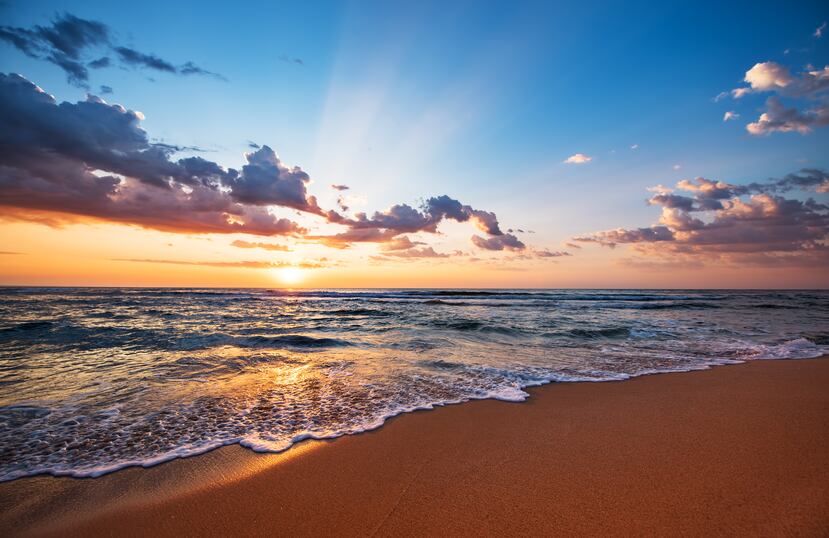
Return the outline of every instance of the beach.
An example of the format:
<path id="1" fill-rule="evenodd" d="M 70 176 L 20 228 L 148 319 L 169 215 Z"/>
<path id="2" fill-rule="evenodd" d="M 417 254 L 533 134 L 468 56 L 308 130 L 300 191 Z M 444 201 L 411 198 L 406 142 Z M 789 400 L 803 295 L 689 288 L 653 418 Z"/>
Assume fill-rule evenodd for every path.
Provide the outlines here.
<path id="1" fill-rule="evenodd" d="M 131 468 L 92 479 L 41 476 L 0 483 L 0 529 L 5 536 L 265 536 L 269 535 L 430 536 L 559 534 L 578 535 L 690 535 L 821 536 L 829 532 L 829 360 L 821 359 L 758 361 L 692 372 L 651 375 L 620 382 L 554 384 L 528 389 L 532 397 L 521 403 L 483 400 L 401 415 L 373 431 L 326 441 L 306 441 L 281 454 L 258 454 L 235 445 L 149 468 Z"/>

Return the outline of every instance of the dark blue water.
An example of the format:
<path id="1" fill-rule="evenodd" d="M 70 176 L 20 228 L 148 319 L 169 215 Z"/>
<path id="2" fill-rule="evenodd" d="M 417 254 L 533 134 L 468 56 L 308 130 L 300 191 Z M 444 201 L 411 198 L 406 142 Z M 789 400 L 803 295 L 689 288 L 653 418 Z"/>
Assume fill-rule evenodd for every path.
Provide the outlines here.
<path id="1" fill-rule="evenodd" d="M 768 358 L 800 358 L 821 356 L 829 345 L 829 292 L 510 290 L 321 290 L 297 291 L 218 289 L 88 289 L 0 288 L 0 481 L 41 473 L 93 476 L 131 464 L 148 465 L 235 442 L 257 450 L 284 450 L 300 439 L 333 437 L 377 427 L 390 415 L 479 397 L 522 401 L 525 387 L 551 382 L 622 380 L 643 374 L 701 369 L 713 365 Z"/>

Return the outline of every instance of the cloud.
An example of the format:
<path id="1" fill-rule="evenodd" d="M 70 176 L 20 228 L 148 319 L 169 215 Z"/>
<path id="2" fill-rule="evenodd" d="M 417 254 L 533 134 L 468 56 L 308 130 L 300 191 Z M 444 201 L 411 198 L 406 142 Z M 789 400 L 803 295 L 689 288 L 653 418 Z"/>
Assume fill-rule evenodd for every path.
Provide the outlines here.
<path id="1" fill-rule="evenodd" d="M 661 241 L 673 241 L 674 237 L 673 232 L 665 226 L 654 226 L 649 228 L 627 229 L 618 228 L 620 229 L 597 232 L 588 236 L 575 237 L 573 241 L 586 242 L 594 242 L 606 246 L 615 247 L 617 244 L 624 243 L 656 242 Z"/>
<path id="2" fill-rule="evenodd" d="M 725 111 L 723 118 L 723 122 L 727 122 L 733 120 L 735 120 L 741 116 L 737 113 L 733 111 L 727 111 L 726 113 Z"/>
<path id="3" fill-rule="evenodd" d="M 143 67 L 153 69 L 159 71 L 171 73 L 178 73 L 177 69 L 173 64 L 154 55 L 142 53 L 136 50 L 127 47 L 119 46 L 114 48 L 120 59 L 124 64 L 135 67 Z"/>
<path id="4" fill-rule="evenodd" d="M 285 63 L 295 64 L 298 65 L 303 66 L 305 65 L 304 61 L 300 58 L 296 57 L 291 57 L 283 54 L 278 57 L 279 60 Z"/>
<path id="5" fill-rule="evenodd" d="M 327 267 L 323 264 L 318 262 L 301 262 L 297 263 L 283 262 L 257 261 L 190 261 L 158 259 L 148 259 L 118 258 L 111 261 L 178 265 L 226 268 L 267 269 L 291 267 L 306 269 L 314 269 Z"/>
<path id="6" fill-rule="evenodd" d="M 572 256 L 569 252 L 563 251 L 559 251 L 541 250 L 539 251 L 534 251 L 533 253 L 536 257 L 543 258 L 552 258 Z"/>
<path id="7" fill-rule="evenodd" d="M 186 62 L 178 68 L 177 73 L 181 75 L 197 75 L 210 77 L 226 82 L 227 78 L 221 74 L 204 69 L 196 65 L 192 61 Z"/>
<path id="8" fill-rule="evenodd" d="M 419 245 L 425 245 L 425 242 L 413 241 L 407 236 L 400 236 L 392 239 L 387 242 L 382 246 L 382 250 L 387 251 L 395 251 L 411 249 Z"/>
<path id="9" fill-rule="evenodd" d="M 749 133 L 756 136 L 763 135 L 768 135 L 775 132 L 797 132 L 801 134 L 808 134 L 816 127 L 829 125 L 829 104 L 821 105 L 802 113 L 798 108 L 786 108 L 775 95 L 766 100 L 766 111 L 761 114 L 757 121 L 748 124 L 746 128 Z"/>
<path id="10" fill-rule="evenodd" d="M 513 251 L 518 251 L 526 249 L 526 245 L 515 236 L 509 233 L 489 238 L 484 238 L 474 234 L 471 238 L 472 243 L 480 249 L 495 251 L 500 251 L 504 250 Z"/>
<path id="11" fill-rule="evenodd" d="M 750 123 L 745 127 L 749 133 L 756 136 L 767 135 L 776 132 L 795 132 L 807 134 L 817 127 L 829 125 L 829 98 L 826 94 L 829 90 L 829 65 L 820 70 L 810 67 L 798 74 L 793 74 L 789 68 L 776 62 L 767 61 L 756 64 L 745 73 L 744 81 L 750 86 L 733 89 L 732 93 L 735 98 L 739 98 L 750 93 L 774 93 L 766 101 L 766 109 L 755 122 Z M 811 103 L 806 109 L 797 104 L 788 107 L 781 102 L 782 97 L 796 101 Z M 734 119 L 740 116 L 727 111 L 723 121 Z"/>
<path id="12" fill-rule="evenodd" d="M 563 161 L 566 164 L 585 164 L 592 161 L 592 157 L 582 153 L 577 153 L 572 155 Z"/>
<path id="13" fill-rule="evenodd" d="M 335 190 L 340 191 L 344 191 L 349 189 L 349 186 L 340 184 L 331 184 L 330 187 Z"/>
<path id="14" fill-rule="evenodd" d="M 785 88 L 793 83 L 794 79 L 789 71 L 786 67 L 774 62 L 764 62 L 756 64 L 746 72 L 744 79 L 751 87 L 752 91 L 773 91 Z"/>
<path id="15" fill-rule="evenodd" d="M 750 88 L 736 88 L 731 91 L 731 93 L 734 99 L 739 99 L 752 92 Z"/>
<path id="16" fill-rule="evenodd" d="M 337 221 L 341 217 L 333 212 L 325 211 L 318 206 L 316 198 L 307 192 L 307 186 L 311 177 L 298 166 L 286 166 L 269 146 L 263 145 L 258 149 L 245 155 L 247 163 L 242 168 L 241 173 L 225 174 L 224 183 L 230 187 L 233 199 L 244 204 L 263 206 L 268 205 L 277 205 L 323 216 L 332 221 Z"/>
<path id="17" fill-rule="evenodd" d="M 320 243 L 329 247 L 341 249 L 349 248 L 354 243 L 385 243 L 394 240 L 400 233 L 394 229 L 386 230 L 378 228 L 354 228 L 332 235 L 306 235 L 304 239 Z"/>
<path id="18" fill-rule="evenodd" d="M 252 249 L 256 248 L 271 251 L 279 251 L 290 252 L 291 250 L 289 246 L 279 244 L 260 242 L 250 242 L 242 240 L 235 240 L 230 245 L 239 248 Z"/>
<path id="19" fill-rule="evenodd" d="M 637 150 L 639 148 L 639 144 L 634 144 L 630 146 L 631 151 L 632 150 Z"/>
<path id="20" fill-rule="evenodd" d="M 91 61 L 84 60 L 91 52 L 103 50 L 114 53 L 124 66 L 149 69 L 180 75 L 205 75 L 224 80 L 221 75 L 202 69 L 189 61 L 178 67 L 164 59 L 113 43 L 109 28 L 101 22 L 82 19 L 70 14 L 63 14 L 55 17 L 50 26 L 36 25 L 30 28 L 0 26 L 0 40 L 5 41 L 27 56 L 49 62 L 61 68 L 65 73 L 69 83 L 84 88 L 88 87 L 89 73 L 87 67 L 98 69 L 109 67 L 112 63 L 107 55 Z"/>
<path id="21" fill-rule="evenodd" d="M 99 90 L 102 95 L 111 94 L 113 93 L 113 89 L 109 86 L 105 85 L 101 85 Z"/>
<path id="22" fill-rule="evenodd" d="M 672 167 L 673 170 L 679 170 L 683 167 L 679 164 L 674 164 Z"/>
<path id="23" fill-rule="evenodd" d="M 225 233 L 250 233 L 262 235 L 302 233 L 303 229 L 290 220 L 273 216 L 267 209 L 241 203 L 222 187 L 224 181 L 239 174 L 199 157 L 171 160 L 175 147 L 150 143 L 140 124 L 143 114 L 91 97 L 79 103 L 57 103 L 54 98 L 20 75 L 0 75 L 0 205 L 10 208 L 55 212 L 109 220 L 169 231 Z"/>
<path id="24" fill-rule="evenodd" d="M 794 190 L 829 191 L 829 175 L 822 170 L 805 169 L 778 179 L 739 185 L 700 178 L 680 181 L 676 186 L 677 190 L 688 192 L 690 196 L 657 194 L 648 201 L 652 205 L 661 206 L 662 212 L 657 224 L 644 228 L 607 230 L 575 238 L 574 241 L 614 247 L 619 244 L 630 244 L 641 257 L 665 261 L 688 260 L 718 262 L 742 265 L 769 265 L 790 266 L 811 265 L 829 262 L 829 206 L 811 199 L 789 199 L 778 194 Z"/>
<path id="25" fill-rule="evenodd" d="M 109 57 L 105 56 L 95 60 L 91 61 L 87 63 L 88 66 L 95 69 L 100 69 L 109 67 L 111 65 L 111 61 Z"/>
<path id="26" fill-rule="evenodd" d="M 440 222 L 447 219 L 463 222 L 472 221 L 480 230 L 492 235 L 502 235 L 496 215 L 491 212 L 475 209 L 445 195 L 425 199 L 419 210 L 407 204 L 397 204 L 382 212 L 376 212 L 370 217 L 364 213 L 357 213 L 353 219 L 343 219 L 337 222 L 355 229 L 375 229 L 396 232 L 395 236 L 404 233 L 424 232 L 435 233 Z"/>
<path id="27" fill-rule="evenodd" d="M 823 32 L 826 30 L 827 26 L 827 22 L 823 22 L 813 33 L 813 37 L 820 39 L 823 35 Z"/>
<path id="28" fill-rule="evenodd" d="M 744 79 L 749 84 L 751 88 L 737 88 L 744 90 L 748 93 L 757 92 L 774 92 L 784 96 L 797 97 L 813 97 L 829 89 L 829 66 L 819 69 L 810 68 L 795 77 L 788 68 L 775 62 L 763 62 L 756 64 L 746 72 Z"/>
<path id="29" fill-rule="evenodd" d="M 669 187 L 665 187 L 665 186 L 661 184 L 657 184 L 659 185 L 648 187 L 646 190 L 660 194 L 667 194 L 673 192 L 673 189 Z"/>
<path id="30" fill-rule="evenodd" d="M 432 247 L 423 247 L 421 248 L 413 248 L 406 250 L 386 251 L 383 255 L 401 258 L 446 258 L 450 257 L 450 254 L 436 252 Z"/>
<path id="31" fill-rule="evenodd" d="M 436 234 L 442 221 L 468 222 L 490 237 L 473 239 L 482 249 L 522 251 L 526 246 L 511 234 L 503 234 L 495 213 L 467 205 L 446 195 L 427 198 L 416 207 L 403 203 L 372 214 L 357 213 L 351 218 L 321 207 L 308 189 L 312 179 L 302 168 L 285 164 L 270 146 L 253 144 L 241 169 L 227 168 L 199 156 L 177 157 L 186 147 L 150 141 L 142 126 L 144 114 L 90 95 L 83 101 L 58 103 L 53 96 L 18 74 L 0 74 L 0 203 L 4 218 L 26 219 L 56 225 L 69 220 L 97 219 L 180 233 L 237 233 L 291 236 L 337 248 L 347 248 L 354 243 L 378 243 L 388 252 L 412 251 L 404 257 L 443 257 L 420 241 L 414 242 L 404 234 L 417 233 Z M 294 221 L 277 216 L 278 207 L 312 214 L 343 230 L 330 235 L 313 235 Z M 232 244 L 239 248 L 284 249 L 274 244 L 237 241 Z"/>

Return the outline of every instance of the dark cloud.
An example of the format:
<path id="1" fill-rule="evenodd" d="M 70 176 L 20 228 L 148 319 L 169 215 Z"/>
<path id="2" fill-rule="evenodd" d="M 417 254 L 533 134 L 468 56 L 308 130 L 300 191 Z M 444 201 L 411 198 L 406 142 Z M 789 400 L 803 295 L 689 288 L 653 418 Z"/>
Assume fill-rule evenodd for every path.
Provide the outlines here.
<path id="1" fill-rule="evenodd" d="M 633 244 L 634 250 L 644 257 L 668 260 L 677 258 L 715 260 L 734 264 L 798 265 L 829 262 L 826 241 L 829 237 L 829 206 L 811 198 L 801 199 L 784 198 L 776 193 L 800 190 L 829 191 L 829 176 L 821 170 L 805 169 L 782 178 L 744 185 L 737 185 L 700 178 L 678 182 L 677 188 L 691 193 L 690 202 L 676 203 L 676 197 L 661 194 L 651 198 L 649 203 L 663 207 L 658 224 L 647 228 L 608 230 L 573 239 L 582 242 L 593 242 L 612 247 L 618 244 Z M 691 212 L 701 213 L 705 218 L 696 218 Z"/>
<path id="2" fill-rule="evenodd" d="M 111 66 L 111 61 L 109 57 L 105 56 L 96 60 L 90 61 L 87 65 L 92 68 L 97 69 L 105 68 Z"/>
<path id="3" fill-rule="evenodd" d="M 223 81 L 227 81 L 227 78 L 220 74 L 202 68 L 189 61 L 178 68 L 178 73 L 182 75 L 198 75 L 211 77 Z"/>
<path id="4" fill-rule="evenodd" d="M 486 250 L 499 251 L 503 250 L 518 251 L 525 249 L 527 246 L 513 235 L 508 233 L 488 238 L 484 238 L 476 235 L 472 236 L 471 240 L 473 244 L 479 248 Z"/>
<path id="5" fill-rule="evenodd" d="M 82 19 L 69 14 L 63 14 L 56 17 L 49 26 L 35 26 L 28 28 L 0 26 L 0 39 L 7 42 L 28 56 L 55 64 L 65 72 L 70 83 L 84 88 L 88 86 L 89 74 L 87 66 L 96 69 L 108 67 L 112 64 L 109 56 L 102 56 L 97 59 L 86 61 L 86 57 L 96 51 L 112 51 L 118 58 L 122 65 L 135 68 L 145 68 L 180 75 L 203 75 L 225 80 L 221 75 L 204 69 L 189 61 L 177 66 L 157 56 L 113 43 L 108 26 L 100 22 Z"/>
<path id="6" fill-rule="evenodd" d="M 454 220 L 458 222 L 472 222 L 481 230 L 492 236 L 491 240 L 479 237 L 472 240 L 488 246 L 489 250 L 522 250 L 526 246 L 511 234 L 502 234 L 496 215 L 491 212 L 474 209 L 446 195 L 426 199 L 419 209 L 406 204 L 397 204 L 382 212 L 378 211 L 369 217 L 366 213 L 356 213 L 353 218 L 339 217 L 335 221 L 329 216 L 328 220 L 348 227 L 349 231 L 329 236 L 313 236 L 318 240 L 329 246 L 337 248 L 348 248 L 351 243 L 362 242 L 390 243 L 398 240 L 398 236 L 408 233 L 437 233 L 438 225 L 445 219 Z"/>
<path id="7" fill-rule="evenodd" d="M 336 202 L 339 208 L 344 212 L 348 212 L 349 210 L 349 206 L 347 205 L 343 196 L 338 196 Z"/>
<path id="8" fill-rule="evenodd" d="M 299 167 L 286 165 L 268 145 L 255 146 L 240 169 L 226 168 L 200 156 L 176 158 L 179 152 L 199 149 L 151 141 L 142 127 L 143 114 L 89 95 L 85 101 L 57 103 L 56 99 L 20 75 L 0 73 L 0 203 L 7 218 L 37 218 L 43 222 L 57 222 L 67 217 L 101 219 L 168 231 L 194 233 L 238 233 L 299 236 L 337 248 L 346 248 L 355 243 L 379 243 L 388 252 L 412 251 L 402 257 L 445 257 L 422 244 L 403 235 L 409 233 L 438 233 L 438 225 L 446 219 L 471 223 L 491 237 L 472 238 L 482 249 L 522 251 L 526 246 L 513 235 L 502 233 L 495 213 L 473 208 L 445 195 L 426 199 L 418 208 L 399 203 L 386 210 L 347 218 L 334 211 L 323 209 L 308 191 L 310 176 Z M 277 206 L 318 216 L 345 229 L 340 234 L 311 236 L 295 222 L 272 214 Z M 283 250 L 278 246 L 262 243 L 235 242 L 235 247 Z"/>
<path id="9" fill-rule="evenodd" d="M 296 57 L 292 57 L 283 54 L 278 57 L 279 60 L 285 63 L 287 63 L 299 65 L 304 66 L 304 61 L 300 58 Z"/>
<path id="10" fill-rule="evenodd" d="M 814 190 L 819 193 L 825 193 L 829 192 L 829 174 L 824 171 L 817 169 L 803 169 L 798 172 L 788 174 L 783 178 L 779 180 L 770 182 L 769 187 L 782 192 L 786 192 L 794 189 L 803 190 Z"/>
<path id="11" fill-rule="evenodd" d="M 109 86 L 105 85 L 101 85 L 99 90 L 102 95 L 112 94 L 113 93 L 113 89 Z"/>
<path id="12" fill-rule="evenodd" d="M 620 243 L 633 243 L 648 242 L 671 241 L 675 240 L 673 233 L 667 226 L 654 226 L 647 228 L 610 230 L 596 233 L 589 236 L 576 237 L 573 241 L 588 242 L 595 242 L 603 245 L 612 247 Z"/>
<path id="13" fill-rule="evenodd" d="M 797 132 L 801 134 L 809 134 L 814 128 L 829 125 L 829 104 L 823 103 L 804 112 L 794 107 L 785 107 L 777 97 L 769 97 L 766 102 L 766 111 L 762 113 L 758 120 L 747 125 L 748 132 L 754 135 L 766 135 L 776 132 Z"/>
<path id="14" fill-rule="evenodd" d="M 421 208 L 417 209 L 406 204 L 397 204 L 383 212 L 375 212 L 370 218 L 364 213 L 357 213 L 353 219 L 344 219 L 340 222 L 354 229 L 367 228 L 372 228 L 396 231 L 398 235 L 404 233 L 424 232 L 435 233 L 440 222 L 447 219 L 463 222 L 472 221 L 481 230 L 491 235 L 502 235 L 496 215 L 490 212 L 475 209 L 445 195 L 426 199 Z"/>
<path id="15" fill-rule="evenodd" d="M 406 204 L 397 204 L 383 212 L 375 212 L 370 219 L 365 213 L 357 213 L 354 219 L 349 219 L 342 223 L 352 228 L 359 229 L 384 229 L 393 231 L 398 234 L 422 231 L 435 232 L 439 221 L 434 220 L 431 215 L 426 214 Z"/>
<path id="16" fill-rule="evenodd" d="M 649 201 L 651 204 L 674 208 L 682 209 L 686 211 L 690 211 L 693 210 L 694 204 L 694 199 L 690 197 L 670 194 L 656 194 Z"/>
<path id="17" fill-rule="evenodd" d="M 340 184 L 332 184 L 329 186 L 333 189 L 340 191 L 348 190 L 350 188 L 346 185 Z"/>
<path id="18" fill-rule="evenodd" d="M 278 205 L 322 216 L 333 222 L 338 222 L 342 218 L 333 211 L 325 211 L 318 206 L 316 198 L 307 192 L 307 185 L 310 181 L 310 176 L 299 167 L 290 167 L 284 164 L 269 146 L 265 145 L 257 150 L 246 155 L 247 164 L 242 167 L 241 173 L 225 175 L 225 183 L 232 189 L 231 196 L 240 203 L 255 205 Z"/>
<path id="19" fill-rule="evenodd" d="M 9 208 L 49 211 L 110 220 L 170 231 L 228 233 L 239 232 L 265 235 L 302 233 L 302 228 L 287 219 L 274 217 L 264 208 L 242 204 L 219 185 L 236 174 L 198 156 L 176 161 L 169 159 L 173 150 L 168 146 L 151 144 L 140 126 L 141 114 L 93 97 L 84 102 L 59 104 L 48 94 L 21 76 L 0 74 L 0 204 Z"/>
<path id="20" fill-rule="evenodd" d="M 178 69 L 173 64 L 154 55 L 142 53 L 136 50 L 127 47 L 119 46 L 114 48 L 121 62 L 129 66 L 150 68 L 159 71 L 171 73 L 177 73 Z"/>

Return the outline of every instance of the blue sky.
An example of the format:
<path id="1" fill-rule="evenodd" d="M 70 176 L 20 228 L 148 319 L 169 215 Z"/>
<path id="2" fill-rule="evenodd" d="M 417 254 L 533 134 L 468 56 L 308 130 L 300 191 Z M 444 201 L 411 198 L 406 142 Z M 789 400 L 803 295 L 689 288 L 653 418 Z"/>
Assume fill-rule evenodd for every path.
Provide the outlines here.
<path id="1" fill-rule="evenodd" d="M 317 2 L 232 4 L 221 2 L 10 2 L 0 8 L 3 25 L 22 27 L 46 24 L 60 12 L 106 23 L 119 42 L 178 64 L 188 61 L 223 75 L 228 81 L 112 67 L 91 72 L 91 94 L 103 83 L 115 91 L 104 99 L 144 113 L 143 125 L 152 140 L 207 149 L 206 157 L 224 166 L 240 166 L 249 141 L 271 146 L 286 164 L 301 166 L 315 181 L 309 189 L 329 206 L 338 194 L 324 189 L 330 183 L 347 183 L 359 209 L 369 212 L 443 193 L 497 213 L 504 226 L 535 229 L 537 241 L 554 247 L 573 236 L 611 228 L 649 226 L 659 217 L 659 209 L 645 207 L 648 186 L 697 177 L 741 183 L 779 177 L 802 168 L 829 168 L 829 129 L 752 137 L 745 128 L 761 114 L 767 94 L 715 101 L 714 96 L 742 85 L 746 71 L 758 62 L 775 61 L 798 73 L 808 64 L 821 68 L 829 61 L 829 37 L 815 38 L 813 33 L 829 16 L 825 2 L 802 2 L 784 9 L 779 2 L 671 2 L 660 5 L 644 2 L 434 2 Z M 87 91 L 69 84 L 59 67 L 27 57 L 5 43 L 0 43 L 0 70 L 19 73 L 62 100 L 81 101 Z M 593 157 L 586 165 L 568 165 L 561 161 L 578 152 Z M 725 111 L 739 112 L 737 121 L 723 122 Z"/>

